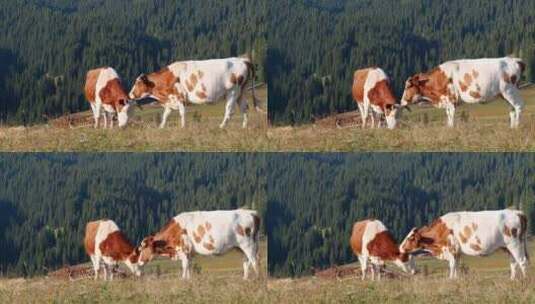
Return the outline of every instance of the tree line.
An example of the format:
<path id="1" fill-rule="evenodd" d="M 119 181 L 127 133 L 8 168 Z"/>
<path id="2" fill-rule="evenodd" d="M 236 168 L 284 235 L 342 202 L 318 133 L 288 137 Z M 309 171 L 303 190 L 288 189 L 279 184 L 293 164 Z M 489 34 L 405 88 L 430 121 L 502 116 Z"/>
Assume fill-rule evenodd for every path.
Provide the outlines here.
<path id="1" fill-rule="evenodd" d="M 391 0 L 381 1 L 363 0 L 345 1 L 304 0 L 300 1 L 272 1 L 268 3 L 269 29 L 267 59 L 269 95 L 269 118 L 272 124 L 297 124 L 310 122 L 319 117 L 334 113 L 357 109 L 351 95 L 352 73 L 359 68 L 379 65 L 391 76 L 397 96 L 401 96 L 406 79 L 415 73 L 427 70 L 449 60 L 464 58 L 497 57 L 512 55 L 522 57 L 528 65 L 524 80 L 535 81 L 535 15 L 535 2 L 528 0 L 469 1 L 461 0 L 443 1 L 421 0 Z"/>
<path id="2" fill-rule="evenodd" d="M 535 233 L 535 156 L 527 154 L 447 154 L 421 153 L 409 154 L 389 153 L 358 154 L 279 154 L 269 158 L 266 223 L 269 249 L 268 266 L 270 274 L 277 277 L 306 275 L 312 273 L 313 269 L 354 262 L 356 258 L 350 250 L 349 239 L 354 222 L 368 218 L 376 218 L 383 221 L 399 242 L 412 228 L 428 224 L 434 219 L 449 212 L 467 210 L 471 211 L 500 209 L 512 207 L 522 209 L 528 217 L 530 234 Z"/>
<path id="3" fill-rule="evenodd" d="M 89 109 L 89 105 L 83 96 L 83 86 L 87 69 L 103 66 L 113 66 L 120 73 L 127 88 L 140 73 L 153 71 L 172 62 L 180 60 L 218 58 L 242 55 L 252 51 L 259 81 L 264 79 L 263 65 L 266 48 L 265 7 L 263 1 L 245 0 L 217 0 L 189 1 L 142 0 L 138 1 L 120 0 L 111 1 L 93 0 L 23 0 L 19 1 L 3 1 L 0 5 L 0 124 L 30 124 L 40 122 L 64 114 Z"/>
<path id="4" fill-rule="evenodd" d="M 0 156 L 0 178 L 3 182 L 0 191 L 0 274 L 28 276 L 45 273 L 66 264 L 74 264 L 88 260 L 82 245 L 87 221 L 104 218 L 113 219 L 135 245 L 145 236 L 157 231 L 173 216 L 185 211 L 231 209 L 246 207 L 258 210 L 262 216 L 266 208 L 266 181 L 262 157 L 244 154 L 111 154 L 5 154 Z"/>

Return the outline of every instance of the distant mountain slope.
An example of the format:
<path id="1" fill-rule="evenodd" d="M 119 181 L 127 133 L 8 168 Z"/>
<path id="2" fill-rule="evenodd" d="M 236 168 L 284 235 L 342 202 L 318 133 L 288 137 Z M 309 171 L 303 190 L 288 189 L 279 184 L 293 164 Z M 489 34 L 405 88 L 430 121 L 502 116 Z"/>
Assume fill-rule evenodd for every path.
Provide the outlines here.
<path id="1" fill-rule="evenodd" d="M 2 1 L 0 5 L 0 121 L 15 124 L 26 124 L 36 122 L 65 113 L 75 112 L 89 108 L 81 93 L 86 71 L 91 68 L 105 65 L 114 66 L 124 78 L 128 87 L 140 73 L 154 70 L 175 60 L 212 58 L 238 55 L 248 52 L 253 44 L 256 52 L 255 61 L 259 67 L 258 76 L 263 77 L 262 65 L 265 47 L 265 9 L 262 3 L 253 0 L 155 1 L 144 0 L 140 1 L 117 0 L 113 1 L 91 0 L 26 0 L 22 1 Z"/>

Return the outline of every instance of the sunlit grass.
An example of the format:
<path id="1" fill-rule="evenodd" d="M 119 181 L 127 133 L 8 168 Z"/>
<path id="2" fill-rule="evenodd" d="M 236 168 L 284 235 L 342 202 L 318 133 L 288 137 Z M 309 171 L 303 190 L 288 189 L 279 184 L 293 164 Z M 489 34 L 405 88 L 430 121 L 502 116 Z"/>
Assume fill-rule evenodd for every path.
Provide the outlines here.
<path id="1" fill-rule="evenodd" d="M 418 259 L 418 266 L 422 273 L 413 277 L 405 279 L 385 279 L 379 282 L 363 281 L 355 277 L 329 280 L 310 277 L 295 279 L 273 279 L 268 282 L 272 303 L 423 303 L 535 303 L 535 297 L 535 268 L 532 264 L 529 269 L 530 274 L 529 279 L 512 281 L 509 278 L 509 257 L 501 251 L 488 257 L 463 257 L 461 262 L 465 271 L 456 281 L 447 279 L 447 263 L 431 258 Z M 530 241 L 530 253 L 535 249 L 535 243 Z"/>
<path id="2" fill-rule="evenodd" d="M 362 129 L 358 127 L 339 129 L 334 126 L 328 128 L 313 124 L 294 127 L 281 127 L 273 128 L 268 131 L 271 149 L 279 151 L 535 151 L 535 87 L 521 91 L 527 106 L 522 114 L 520 127 L 514 131 L 509 128 L 509 104 L 500 99 L 484 104 L 464 104 L 457 108 L 456 119 L 456 127 L 447 129 L 445 111 L 441 109 L 413 107 L 413 113 L 404 111 L 399 128 L 395 130 L 377 129 Z"/>
<path id="3" fill-rule="evenodd" d="M 84 279 L 73 282 L 54 278 L 46 278 L 40 277 L 29 279 L 0 279 L 0 303 L 149 303 L 269 303 L 266 280 L 267 245 L 263 241 L 260 247 L 261 271 L 259 279 L 252 278 L 248 282 L 242 279 L 242 267 L 243 255 L 236 250 L 219 257 L 210 257 L 198 256 L 194 257 L 192 281 L 185 281 L 180 279 L 180 263 L 166 259 L 157 260 L 145 266 L 143 278 L 134 278 L 116 279 L 112 282 L 94 281 L 90 279 Z"/>
<path id="4" fill-rule="evenodd" d="M 168 120 L 167 128 L 162 129 L 158 128 L 163 109 L 159 107 L 146 107 L 142 110 L 135 109 L 134 123 L 124 129 L 94 129 L 90 126 L 86 126 L 71 128 L 62 128 L 51 125 L 39 125 L 26 128 L 22 127 L 0 127 L 0 151 L 255 151 L 268 149 L 267 132 L 267 113 L 256 112 L 252 107 L 251 99 L 248 94 L 250 107 L 248 128 L 243 129 L 241 125 L 242 121 L 241 113 L 237 108 L 231 120 L 225 129 L 220 129 L 219 125 L 223 119 L 225 102 L 220 102 L 213 105 L 187 105 L 186 126 L 183 130 L 179 125 L 179 116 L 178 111 L 173 111 Z M 267 89 L 263 87 L 256 90 L 255 94 L 260 101 L 260 107 L 267 112 Z"/>

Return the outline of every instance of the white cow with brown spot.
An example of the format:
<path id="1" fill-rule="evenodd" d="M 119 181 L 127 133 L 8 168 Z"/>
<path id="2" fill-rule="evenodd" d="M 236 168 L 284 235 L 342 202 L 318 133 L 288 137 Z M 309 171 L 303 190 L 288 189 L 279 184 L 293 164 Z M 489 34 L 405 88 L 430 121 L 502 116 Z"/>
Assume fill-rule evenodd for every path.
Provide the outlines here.
<path id="1" fill-rule="evenodd" d="M 245 88 L 247 83 L 253 82 L 253 101 L 255 109 L 259 110 L 254 93 L 254 66 L 248 58 L 235 58 L 216 59 L 199 61 L 182 61 L 173 63 L 157 72 L 139 76 L 129 94 L 130 98 L 137 100 L 148 97 L 156 99 L 165 108 L 160 126 L 163 129 L 172 110 L 178 110 L 181 116 L 181 126 L 185 127 L 185 103 L 202 104 L 214 103 L 225 97 L 227 102 L 223 121 L 219 128 L 224 128 L 228 122 L 238 102 L 243 116 L 242 126 L 246 128 L 248 120 L 247 115 L 248 106 L 244 94 Z"/>
<path id="2" fill-rule="evenodd" d="M 378 114 L 379 121 L 378 125 L 380 128 L 381 120 L 381 116 L 384 115 L 389 129 L 395 128 L 398 114 L 400 106 L 397 102 L 391 86 L 390 80 L 386 73 L 381 69 L 377 67 L 361 69 L 354 72 L 352 91 L 352 95 L 358 106 L 362 121 L 362 128 L 365 128 L 368 116 L 371 116 L 371 126 L 375 128 L 375 114 Z M 370 112 L 370 107 L 372 111 Z"/>
<path id="3" fill-rule="evenodd" d="M 514 128 L 518 127 L 521 113 L 524 104 L 518 88 L 518 83 L 525 68 L 525 64 L 519 58 L 499 58 L 449 61 L 428 72 L 415 75 L 407 80 L 401 104 L 407 105 L 424 101 L 429 102 L 436 107 L 446 109 L 447 119 L 447 126 L 454 127 L 455 108 L 462 102 L 471 103 L 479 103 L 491 100 L 501 95 L 512 107 L 510 114 L 510 126 Z"/>
<path id="4" fill-rule="evenodd" d="M 98 280 L 98 273 L 102 262 L 103 265 L 104 281 L 108 279 L 109 272 L 109 279 L 113 280 L 113 270 L 117 267 L 119 262 L 123 262 L 136 276 L 140 276 L 141 273 L 138 266 L 139 250 L 131 244 L 124 234 L 118 227 L 114 221 L 105 219 L 87 223 L 86 228 L 84 242 L 86 253 L 90 256 L 93 266 L 95 275 L 94 279 Z"/>
<path id="5" fill-rule="evenodd" d="M 258 250 L 260 218 L 255 211 L 242 209 L 236 210 L 200 211 L 181 213 L 173 218 L 156 234 L 146 237 L 141 243 L 139 249 L 141 253 L 139 261 L 140 265 L 148 263 L 156 256 L 165 256 L 176 260 L 180 259 L 182 263 L 182 279 L 191 279 L 190 261 L 194 254 L 198 254 L 210 256 L 223 254 L 234 248 L 240 249 L 244 253 L 243 272 L 243 278 L 248 279 L 251 266 L 258 277 Z"/>
<path id="6" fill-rule="evenodd" d="M 113 114 L 117 113 L 119 127 L 123 127 L 127 125 L 129 111 L 131 107 L 131 103 L 122 85 L 121 80 L 116 71 L 110 67 L 104 67 L 91 70 L 87 72 L 84 92 L 86 98 L 90 104 L 94 115 L 94 127 L 98 128 L 100 116 L 103 116 L 105 129 L 107 127 L 108 117 L 110 121 L 110 128 L 113 128 Z"/>
<path id="7" fill-rule="evenodd" d="M 525 278 L 528 261 L 527 243 L 527 218 L 521 211 L 505 209 L 507 210 L 473 212 L 455 212 L 449 213 L 435 220 L 432 224 L 419 228 L 414 228 L 407 236 L 401 245 L 401 250 L 407 254 L 419 250 L 425 250 L 437 258 L 449 261 L 449 278 L 457 278 L 457 262 L 461 254 L 473 256 L 484 256 L 489 255 L 499 249 L 503 249 L 509 253 L 510 257 L 511 279 L 516 278 L 516 270 L 519 266 Z"/>
<path id="8" fill-rule="evenodd" d="M 353 225 L 352 234 L 350 239 L 350 243 L 353 253 L 358 257 L 362 273 L 362 280 L 365 279 L 369 261 L 371 264 L 372 281 L 375 279 L 376 272 L 379 280 L 381 279 L 381 270 L 384 266 L 386 261 L 392 262 L 406 272 L 414 274 L 415 270 L 414 260 L 410 254 L 401 252 L 396 242 L 386 227 L 381 221 L 373 219 L 370 219 L 357 222 Z"/>

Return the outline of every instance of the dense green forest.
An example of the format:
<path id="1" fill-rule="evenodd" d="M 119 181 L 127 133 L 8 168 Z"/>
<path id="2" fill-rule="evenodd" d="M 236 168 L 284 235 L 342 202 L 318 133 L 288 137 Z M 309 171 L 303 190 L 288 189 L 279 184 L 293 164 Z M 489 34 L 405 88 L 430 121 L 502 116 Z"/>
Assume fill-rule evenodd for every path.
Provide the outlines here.
<path id="1" fill-rule="evenodd" d="M 125 84 L 128 88 L 140 73 L 152 71 L 177 60 L 217 58 L 241 55 L 249 52 L 253 46 L 258 78 L 263 81 L 263 64 L 266 48 L 265 1 L 245 0 L 196 0 L 177 1 L 155 0 L 116 0 L 112 1 L 94 0 L 10 0 L 0 2 L 0 123 L 17 124 L 30 124 L 63 114 L 89 109 L 82 92 L 85 75 L 88 69 L 101 66 L 113 66 L 123 78 Z"/>
<path id="2" fill-rule="evenodd" d="M 241 154 L 154 154 L 0 154 L 0 243 L 0 275 L 31 275 L 45 272 L 63 265 L 87 261 L 82 242 L 86 223 L 91 220 L 102 218 L 112 218 L 135 244 L 148 234 L 156 231 L 173 216 L 183 211 L 225 209 L 244 207 L 254 208 L 265 214 L 266 190 L 263 157 Z"/>
<path id="3" fill-rule="evenodd" d="M 535 155 L 520 154 L 390 154 L 374 153 L 370 154 L 279 154 L 269 158 L 270 168 L 267 181 L 268 193 L 266 221 L 269 248 L 268 265 L 271 276 L 296 276 L 309 274 L 313 267 L 325 267 L 335 264 L 339 265 L 357 260 L 350 251 L 349 240 L 353 222 L 372 217 L 382 220 L 399 242 L 412 227 L 429 223 L 435 218 L 450 211 L 496 209 L 514 207 L 523 209 L 530 218 L 529 230 L 532 235 L 535 230 Z"/>
<path id="4" fill-rule="evenodd" d="M 535 0 L 475 0 L 471 1 L 461 0 L 444 1 L 422 0 L 385 0 L 381 1 L 365 0 L 302 0 L 297 1 L 270 1 L 268 5 L 269 27 L 267 60 L 269 93 L 269 118 L 272 124 L 292 124 L 305 123 L 330 113 L 342 112 L 356 108 L 350 94 L 353 74 L 355 69 L 376 65 L 381 67 L 392 77 L 397 96 L 401 96 L 405 80 L 414 73 L 426 70 L 448 60 L 463 58 L 498 57 L 514 54 L 523 58 L 529 64 L 525 79 L 535 82 Z"/>

